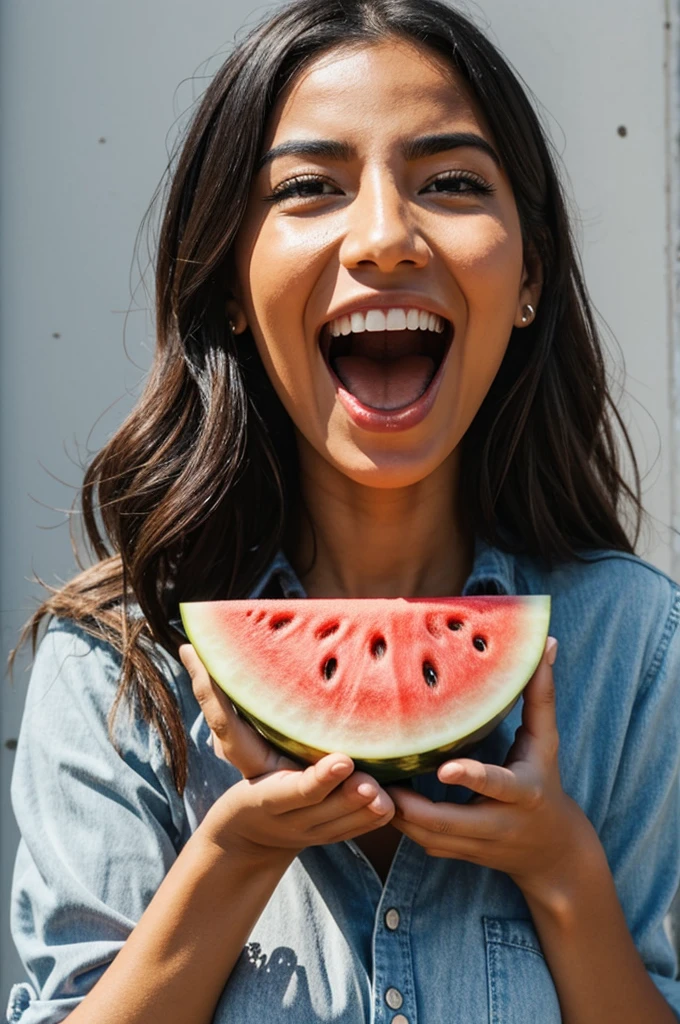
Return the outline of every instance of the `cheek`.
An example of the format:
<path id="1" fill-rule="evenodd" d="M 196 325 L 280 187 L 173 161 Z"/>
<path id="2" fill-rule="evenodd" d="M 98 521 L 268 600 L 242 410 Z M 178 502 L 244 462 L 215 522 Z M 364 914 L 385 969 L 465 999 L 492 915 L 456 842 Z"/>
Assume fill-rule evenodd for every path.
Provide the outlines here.
<path id="1" fill-rule="evenodd" d="M 456 227 L 445 239 L 446 253 L 454 275 L 458 277 L 468 302 L 473 306 L 477 300 L 487 305 L 490 293 L 498 293 L 499 298 L 511 301 L 514 315 L 523 269 L 523 250 L 519 224 L 512 218 L 509 224 L 503 219 L 497 219 L 480 213 L 479 217 L 470 216 L 457 222 Z"/>
<path id="2" fill-rule="evenodd" d="M 266 222 L 256 226 L 246 225 L 235 251 L 237 273 L 241 295 L 251 329 L 258 341 L 258 347 L 268 349 L 268 362 L 283 372 L 286 364 L 299 361 L 305 332 L 308 296 L 313 293 L 318 273 L 321 240 L 313 238 L 320 232 L 295 230 L 291 221 L 272 219 L 272 224 Z"/>
<path id="3" fill-rule="evenodd" d="M 334 243 L 331 231 L 304 220 L 297 221 L 283 217 L 270 217 L 246 235 L 238 250 L 237 262 L 240 280 L 245 287 L 251 306 L 249 313 L 267 336 L 281 324 L 282 320 L 290 318 L 291 323 L 303 324 L 308 298 L 313 293 L 317 304 L 322 304 L 325 296 L 317 294 L 318 279 L 328 248 Z"/>
<path id="4" fill-rule="evenodd" d="M 462 302 L 461 323 L 456 325 L 456 336 L 451 354 L 451 379 L 458 413 L 455 434 L 466 431 L 484 399 L 502 362 L 514 325 L 523 273 L 523 250 L 519 224 L 481 216 L 479 218 L 469 217 L 458 223 L 456 232 L 450 235 L 446 258 L 451 261 L 452 273 L 459 285 Z"/>
<path id="5" fill-rule="evenodd" d="M 522 243 L 518 224 L 516 230 L 509 229 L 504 223 L 487 218 L 482 230 L 476 230 L 471 217 L 456 237 L 450 252 L 465 303 L 466 323 L 465 328 L 466 347 L 473 347 L 479 361 L 499 362 L 499 350 L 504 351 L 516 317 L 524 269 Z"/>
<path id="6" fill-rule="evenodd" d="M 283 217 L 258 222 L 252 220 L 244 222 L 235 250 L 235 261 L 240 297 L 246 313 L 250 329 L 269 378 L 292 419 L 303 429 L 320 414 L 323 397 L 318 394 L 318 383 L 315 379 L 315 365 L 322 355 L 314 350 L 312 320 L 307 308 L 309 296 L 318 292 L 319 260 L 322 241 L 319 231 L 297 228 Z"/>

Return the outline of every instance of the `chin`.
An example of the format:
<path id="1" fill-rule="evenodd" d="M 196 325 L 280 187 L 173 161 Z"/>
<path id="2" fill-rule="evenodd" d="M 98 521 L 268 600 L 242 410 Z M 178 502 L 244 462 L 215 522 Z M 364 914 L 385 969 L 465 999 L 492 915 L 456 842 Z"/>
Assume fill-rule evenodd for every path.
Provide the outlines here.
<path id="1" fill-rule="evenodd" d="M 402 489 L 417 485 L 445 467 L 456 454 L 455 445 L 443 447 L 424 444 L 407 450 L 396 446 L 391 450 L 383 448 L 377 451 L 373 445 L 360 449 L 356 446 L 348 451 L 347 445 L 342 445 L 338 451 L 334 446 L 326 449 L 325 458 L 336 470 L 356 484 L 376 489 Z"/>

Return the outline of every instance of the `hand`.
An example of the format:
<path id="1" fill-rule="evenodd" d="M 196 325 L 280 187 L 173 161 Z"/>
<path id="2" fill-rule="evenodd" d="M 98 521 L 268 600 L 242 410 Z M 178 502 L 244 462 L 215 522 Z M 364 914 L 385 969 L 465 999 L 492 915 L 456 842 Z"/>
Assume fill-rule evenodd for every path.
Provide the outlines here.
<path id="1" fill-rule="evenodd" d="M 470 759 L 451 760 L 438 768 L 440 782 L 466 786 L 477 794 L 466 804 L 437 803 L 406 789 L 391 786 L 387 789 L 397 806 L 392 825 L 424 847 L 430 856 L 461 859 L 505 872 L 528 894 L 541 894 L 560 884 L 576 851 L 600 842 L 589 821 L 578 806 L 562 789 L 558 764 L 558 745 L 552 665 L 556 657 L 557 642 L 549 637 L 542 660 L 524 692 L 522 722 L 503 767 L 486 764 Z"/>
<path id="2" fill-rule="evenodd" d="M 178 653 L 191 678 L 193 691 L 209 726 L 215 753 L 235 766 L 244 777 L 217 800 L 199 827 L 206 836 L 223 848 L 237 849 L 251 856 L 280 852 L 295 855 L 307 846 L 339 842 L 373 830 L 387 823 L 395 812 L 392 800 L 370 775 L 354 771 L 353 761 L 345 754 L 331 753 L 305 769 L 274 749 L 236 713 L 228 696 L 213 682 L 191 645 L 182 645 Z"/>

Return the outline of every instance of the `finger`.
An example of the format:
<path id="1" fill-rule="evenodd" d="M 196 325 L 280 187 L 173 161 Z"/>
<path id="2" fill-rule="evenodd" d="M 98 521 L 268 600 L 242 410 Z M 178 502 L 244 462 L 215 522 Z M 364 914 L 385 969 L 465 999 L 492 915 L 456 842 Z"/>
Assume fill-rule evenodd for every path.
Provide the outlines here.
<path id="1" fill-rule="evenodd" d="M 499 813 L 500 805 L 486 804 L 460 804 L 436 803 L 421 795 L 399 787 L 387 787 L 396 807 L 394 819 L 395 826 L 410 836 L 423 845 L 426 835 L 432 840 L 443 837 L 487 840 L 498 838 L 505 825 L 505 815 L 502 820 Z"/>
<path id="2" fill-rule="evenodd" d="M 261 802 L 263 807 L 273 814 L 283 814 L 318 805 L 351 775 L 354 769 L 353 761 L 346 755 L 333 753 L 326 755 L 317 762 L 304 769 L 288 772 L 281 776 L 264 780 L 268 783 L 262 790 Z"/>
<path id="3" fill-rule="evenodd" d="M 484 838 L 454 835 L 447 836 L 432 831 L 418 824 L 403 820 L 396 812 L 391 822 L 394 827 L 426 850 L 429 856 L 445 857 L 470 861 L 476 863 L 485 864 L 492 854 L 492 842 Z"/>
<path id="4" fill-rule="evenodd" d="M 394 805 L 391 799 L 384 792 L 380 797 L 380 809 L 372 807 L 365 807 L 325 822 L 321 822 L 307 831 L 308 838 L 312 838 L 314 842 L 339 842 L 384 826 L 392 819 L 394 812 Z"/>
<path id="5" fill-rule="evenodd" d="M 442 764 L 437 773 L 440 780 L 449 785 L 460 785 L 470 789 L 482 796 L 505 803 L 516 803 L 521 795 L 521 784 L 516 775 L 508 768 L 484 763 L 471 759 L 462 758 Z"/>
<path id="6" fill-rule="evenodd" d="M 531 738 L 538 742 L 545 751 L 556 752 L 558 738 L 555 708 L 555 691 L 553 673 L 553 666 L 557 652 L 557 641 L 552 637 L 548 637 L 542 659 L 534 674 L 524 690 L 523 699 L 522 725 Z"/>
<path id="7" fill-rule="evenodd" d="M 369 812 L 368 819 L 371 815 L 380 817 L 388 811 L 392 812 L 394 806 L 392 800 L 373 778 L 364 773 L 356 772 L 340 784 L 319 803 L 292 811 L 289 820 L 294 827 L 297 822 L 302 829 L 314 828 L 340 819 L 347 815 L 366 808 Z"/>
<path id="8" fill-rule="evenodd" d="M 179 650 L 180 657 L 191 679 L 193 692 L 214 738 L 214 749 L 237 768 L 245 778 L 250 779 L 281 768 L 297 769 L 295 763 L 274 750 L 256 731 L 237 715 L 229 698 L 213 681 L 191 645 L 182 645 Z"/>

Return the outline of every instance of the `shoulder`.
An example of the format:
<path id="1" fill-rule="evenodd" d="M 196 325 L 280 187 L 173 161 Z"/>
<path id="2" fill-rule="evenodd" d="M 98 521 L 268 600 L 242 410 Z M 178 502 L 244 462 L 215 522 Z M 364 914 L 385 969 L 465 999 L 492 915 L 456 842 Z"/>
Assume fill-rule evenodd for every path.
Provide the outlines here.
<path id="1" fill-rule="evenodd" d="M 552 600 L 550 632 L 560 643 L 555 668 L 556 707 L 561 750 L 560 763 L 564 788 L 584 808 L 598 831 L 604 828 L 616 800 L 624 819 L 649 813 L 636 804 L 637 798 L 651 799 L 648 783 L 650 767 L 659 793 L 669 794 L 676 785 L 680 762 L 680 628 L 680 598 L 678 585 L 657 568 L 632 555 L 611 551 L 593 551 L 574 561 L 547 569 L 527 560 L 518 569 L 518 587 L 524 585 L 529 593 L 550 593 Z M 610 836 L 607 853 L 614 854 Z"/>
<path id="2" fill-rule="evenodd" d="M 680 586 L 664 572 L 635 555 L 606 549 L 585 552 L 577 559 L 546 568 L 529 559 L 518 559 L 518 568 L 530 592 L 544 591 L 552 596 L 553 618 L 569 636 L 583 644 L 593 643 L 601 650 L 620 651 L 628 661 L 634 660 L 649 673 L 658 670 L 670 648 L 680 643 Z"/>
<path id="3" fill-rule="evenodd" d="M 101 696 L 105 702 L 110 700 L 112 690 L 116 691 L 120 682 L 122 666 L 122 656 L 112 643 L 88 631 L 84 626 L 69 619 L 55 617 L 50 623 L 38 646 L 33 664 L 30 687 L 35 695 L 45 699 L 54 688 L 72 690 L 76 689 L 95 701 Z M 184 672 L 181 666 L 157 644 L 151 653 L 152 661 L 162 676 L 164 682 L 178 699 L 181 695 Z"/>
<path id="4" fill-rule="evenodd" d="M 31 672 L 23 719 L 42 718 L 68 706 L 79 705 L 83 710 L 86 705 L 102 708 L 110 707 L 118 688 L 121 669 L 121 658 L 111 645 L 89 634 L 83 627 L 68 619 L 54 619 L 50 623 L 37 648 Z"/>
<path id="5" fill-rule="evenodd" d="M 57 682 L 67 687 L 73 680 L 73 676 L 87 674 L 93 683 L 106 686 L 117 681 L 121 666 L 120 656 L 111 644 L 87 632 L 85 628 L 69 619 L 55 618 L 50 623 L 38 645 L 33 665 L 32 679 L 37 678 L 39 686 Z"/>

